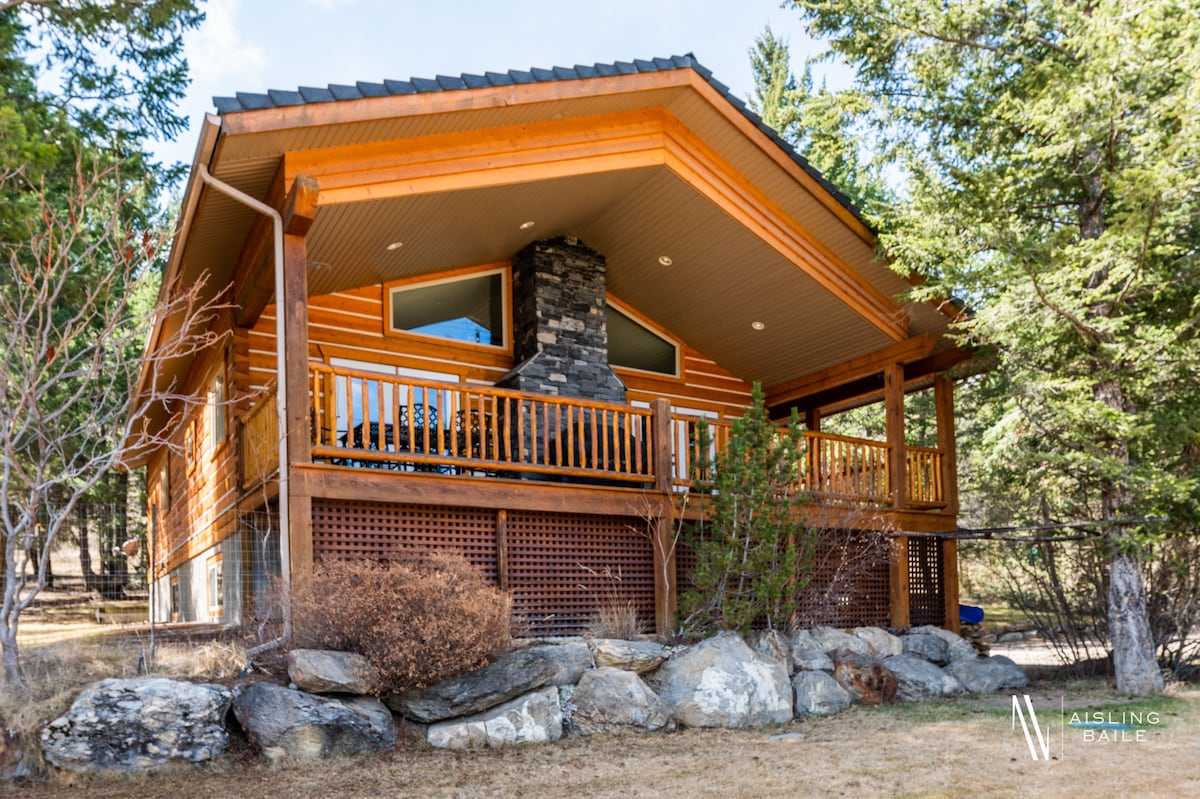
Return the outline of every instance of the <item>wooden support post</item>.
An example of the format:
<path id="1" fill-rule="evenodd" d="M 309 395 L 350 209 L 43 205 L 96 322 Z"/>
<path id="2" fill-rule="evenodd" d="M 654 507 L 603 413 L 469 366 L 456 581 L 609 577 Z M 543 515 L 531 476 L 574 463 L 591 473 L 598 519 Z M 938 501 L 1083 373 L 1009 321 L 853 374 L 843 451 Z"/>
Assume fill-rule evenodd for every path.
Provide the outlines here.
<path id="1" fill-rule="evenodd" d="M 657 516 L 649 521 L 652 547 L 655 579 L 655 629 L 659 636 L 670 636 L 678 595 L 675 550 L 675 532 L 674 505 L 671 499 L 674 480 L 674 468 L 671 408 L 668 400 L 660 398 L 651 402 L 652 417 L 651 421 L 655 488 L 660 494 L 660 503 Z"/>
<path id="2" fill-rule="evenodd" d="M 311 464 L 311 443 L 312 431 L 310 389 L 308 366 L 307 259 L 306 235 L 314 219 L 317 205 L 317 187 L 314 180 L 297 177 L 288 194 L 283 214 L 284 236 L 282 306 L 275 311 L 284 317 L 284 340 L 277 345 L 283 347 L 286 369 L 286 384 L 279 388 L 285 392 L 285 425 L 290 463 L 280 465 L 291 473 L 292 464 Z M 311 499 L 299 482 L 288 479 L 289 548 L 291 575 L 305 574 L 311 571 L 313 559 Z"/>
<path id="3" fill-rule="evenodd" d="M 819 432 L 821 425 L 821 413 L 819 408 L 808 408 L 805 412 L 804 417 L 806 429 L 811 432 Z"/>
<path id="4" fill-rule="evenodd" d="M 906 507 L 908 490 L 907 479 L 907 456 L 905 440 L 904 377 L 904 368 L 902 363 L 892 363 L 884 371 L 884 394 L 886 414 L 886 430 L 889 447 L 889 470 L 891 499 L 892 507 L 900 511 Z"/>
<path id="5" fill-rule="evenodd" d="M 946 538 L 941 540 L 943 570 L 944 622 L 943 626 L 950 631 L 958 633 L 960 629 L 959 606 L 958 553 L 957 539 Z"/>
<path id="6" fill-rule="evenodd" d="M 497 579 L 498 587 L 503 591 L 507 591 L 509 587 L 507 537 L 507 510 L 499 509 L 496 513 L 495 533 L 497 566 Z"/>
<path id="7" fill-rule="evenodd" d="M 939 374 L 934 376 L 934 393 L 938 448 L 941 452 L 941 480 L 946 514 L 957 515 L 959 508 L 957 480 L 955 418 L 954 413 L 953 382 L 951 378 Z"/>
<path id="8" fill-rule="evenodd" d="M 910 625 L 908 537 L 899 536 L 892 539 L 890 550 L 889 577 L 890 627 L 895 628 L 904 628 Z"/>

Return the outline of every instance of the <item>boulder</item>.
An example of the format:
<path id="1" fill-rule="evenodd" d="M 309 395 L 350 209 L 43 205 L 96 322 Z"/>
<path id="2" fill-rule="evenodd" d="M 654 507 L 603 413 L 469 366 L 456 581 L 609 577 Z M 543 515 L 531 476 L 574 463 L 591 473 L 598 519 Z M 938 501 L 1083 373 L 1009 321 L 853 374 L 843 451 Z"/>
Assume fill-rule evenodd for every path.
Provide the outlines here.
<path id="1" fill-rule="evenodd" d="M 900 638 L 878 627 L 860 627 L 852 630 L 851 634 L 862 640 L 867 646 L 867 654 L 874 658 L 881 659 L 903 653 L 903 645 Z"/>
<path id="2" fill-rule="evenodd" d="M 790 637 L 776 630 L 762 630 L 760 631 L 752 631 L 746 638 L 746 642 L 751 649 L 765 659 L 782 663 L 788 670 L 790 674 L 793 670 L 792 649 Z"/>
<path id="3" fill-rule="evenodd" d="M 76 771 L 131 771 L 159 767 L 171 761 L 199 762 L 220 756 L 230 740 L 222 722 L 232 700 L 230 691 L 218 685 L 197 684 L 161 678 L 143 677 L 130 679 L 107 679 L 94 684 L 80 694 L 65 715 L 53 721 L 41 733 L 41 744 L 46 759 L 58 768 Z"/>
<path id="4" fill-rule="evenodd" d="M 673 653 L 671 648 L 650 641 L 631 641 L 619 639 L 596 639 L 589 642 L 595 665 L 613 667 L 641 674 L 657 669 Z"/>
<path id="5" fill-rule="evenodd" d="M 1008 689 L 1023 687 L 1028 684 L 1028 677 L 1020 667 L 1007 657 L 997 655 L 988 657 L 978 657 L 972 660 L 959 660 L 945 667 L 944 671 L 955 678 L 969 691 L 976 693 L 985 693 Z"/>
<path id="6" fill-rule="evenodd" d="M 673 729 L 674 725 L 668 706 L 633 672 L 611 667 L 602 666 L 585 673 L 571 695 L 572 712 L 568 728 L 573 734 L 586 735 L 601 733 L 616 734 L 633 731 Z"/>
<path id="7" fill-rule="evenodd" d="M 794 700 L 794 712 L 797 717 L 808 715 L 827 715 L 840 712 L 849 707 L 853 700 L 851 693 L 841 686 L 831 675 L 823 671 L 801 671 L 796 674 L 792 681 Z"/>
<path id="8" fill-rule="evenodd" d="M 656 672 L 654 685 L 678 723 L 691 727 L 740 728 L 788 722 L 792 716 L 792 693 L 786 668 L 782 663 L 765 660 L 750 649 L 737 633 L 723 632 L 673 656 Z"/>
<path id="9" fill-rule="evenodd" d="M 377 693 L 381 686 L 380 676 L 376 668 L 359 654 L 326 650 L 296 649 L 288 653 L 288 675 L 292 682 L 303 692 L 320 694 L 341 693 L 368 695 Z"/>
<path id="10" fill-rule="evenodd" d="M 542 657 L 549 658 L 557 668 L 547 684 L 559 687 L 576 684 L 585 672 L 594 667 L 592 652 L 587 643 L 580 641 L 571 641 L 566 643 L 542 645 L 532 648 L 532 651 L 538 651 Z"/>
<path id="11" fill-rule="evenodd" d="M 923 658 L 910 654 L 900 654 L 883 659 L 882 664 L 896 675 L 898 682 L 897 696 L 903 701 L 918 701 L 933 698 L 958 696 L 965 692 L 962 684 L 954 677 Z"/>
<path id="12" fill-rule="evenodd" d="M 950 631 L 933 625 L 923 625 L 909 629 L 910 634 L 925 634 L 934 635 L 946 642 L 947 648 L 946 662 L 952 663 L 962 660 L 973 660 L 978 657 L 978 653 L 969 641 Z"/>
<path id="13" fill-rule="evenodd" d="M 838 629 L 818 626 L 812 628 L 808 631 L 824 653 L 828 654 L 836 650 L 844 649 L 864 655 L 870 655 L 866 642 L 860 638 Z"/>
<path id="14" fill-rule="evenodd" d="M 801 630 L 791 635 L 792 673 L 803 670 L 812 670 L 833 671 L 833 664 L 821 645 L 809 630 Z"/>
<path id="15" fill-rule="evenodd" d="M 846 649 L 840 649 L 829 653 L 834 665 L 833 675 L 837 682 L 850 692 L 857 701 L 869 704 L 894 703 L 898 687 L 897 676 L 879 661 L 866 655 Z"/>
<path id="16" fill-rule="evenodd" d="M 943 638 L 930 634 L 917 633 L 901 636 L 904 654 L 910 654 L 921 657 L 934 664 L 943 665 L 949 662 L 948 654 L 949 646 Z"/>
<path id="17" fill-rule="evenodd" d="M 380 701 L 366 697 L 343 699 L 314 695 L 268 683 L 252 683 L 237 690 L 233 703 L 235 717 L 253 744 L 272 762 L 283 759 L 308 761 L 380 751 L 395 745 L 396 731 L 391 714 Z"/>
<path id="18" fill-rule="evenodd" d="M 562 714 L 559 703 L 558 688 L 551 686 L 517 698 L 482 713 L 432 724 L 427 731 L 428 744 L 437 748 L 462 749 L 491 748 L 529 743 L 557 741 L 562 735 Z"/>
<path id="19" fill-rule="evenodd" d="M 590 652 L 585 644 L 579 642 L 572 644 L 533 647 L 509 653 L 480 669 L 425 688 L 419 688 L 388 696 L 384 700 L 391 709 L 408 718 L 425 723 L 440 721 L 480 712 L 547 685 L 575 683 L 591 663 Z"/>

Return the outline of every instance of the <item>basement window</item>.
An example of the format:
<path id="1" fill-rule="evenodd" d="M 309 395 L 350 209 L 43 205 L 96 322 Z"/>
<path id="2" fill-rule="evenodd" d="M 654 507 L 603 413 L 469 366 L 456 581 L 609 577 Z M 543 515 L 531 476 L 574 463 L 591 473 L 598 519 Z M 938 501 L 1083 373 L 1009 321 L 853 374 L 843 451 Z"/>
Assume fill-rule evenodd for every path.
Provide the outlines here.
<path id="1" fill-rule="evenodd" d="M 615 305 L 610 298 L 606 304 L 607 309 L 606 316 L 610 365 L 672 376 L 679 376 L 679 345 L 627 311 Z"/>
<path id="2" fill-rule="evenodd" d="M 403 332 L 493 347 L 506 347 L 505 332 L 506 294 L 505 269 L 492 269 L 464 275 L 388 286 L 388 319 L 391 332 Z"/>

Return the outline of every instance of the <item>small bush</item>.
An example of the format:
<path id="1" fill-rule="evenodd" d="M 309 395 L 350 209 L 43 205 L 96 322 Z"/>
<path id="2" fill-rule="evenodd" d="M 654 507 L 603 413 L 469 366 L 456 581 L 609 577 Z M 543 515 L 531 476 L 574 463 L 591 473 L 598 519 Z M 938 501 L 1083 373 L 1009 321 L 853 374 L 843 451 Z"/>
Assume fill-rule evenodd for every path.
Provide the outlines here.
<path id="1" fill-rule="evenodd" d="M 486 665 L 509 647 L 512 616 L 511 597 L 493 586 L 458 553 L 430 553 L 381 562 L 362 560 L 329 561 L 316 566 L 311 576 L 293 581 L 291 596 L 293 642 L 296 646 L 351 651 L 365 656 L 381 673 L 385 693 L 430 685 Z"/>
<path id="2" fill-rule="evenodd" d="M 605 638 L 633 640 L 645 632 L 645 626 L 634 601 L 623 596 L 621 590 L 622 576 L 619 566 L 615 571 L 609 567 L 598 571 L 579 564 L 581 568 L 590 575 L 593 580 L 602 579 L 607 587 L 599 592 L 584 586 L 579 586 L 591 591 L 597 607 L 582 631 L 585 638 Z"/>

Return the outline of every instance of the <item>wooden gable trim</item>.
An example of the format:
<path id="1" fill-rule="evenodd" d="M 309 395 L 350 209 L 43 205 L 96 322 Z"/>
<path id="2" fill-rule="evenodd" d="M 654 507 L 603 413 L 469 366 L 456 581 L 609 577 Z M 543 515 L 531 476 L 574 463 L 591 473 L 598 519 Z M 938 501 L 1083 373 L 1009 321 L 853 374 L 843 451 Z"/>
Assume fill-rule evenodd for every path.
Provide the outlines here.
<path id="1" fill-rule="evenodd" d="M 321 204 L 338 204 L 485 187 L 664 165 L 840 300 L 895 341 L 905 340 L 908 322 L 902 310 L 761 191 L 742 178 L 737 170 L 663 109 L 656 109 L 422 138 L 403 142 L 391 142 L 288 154 L 284 158 L 284 180 L 301 173 L 321 180 Z"/>

